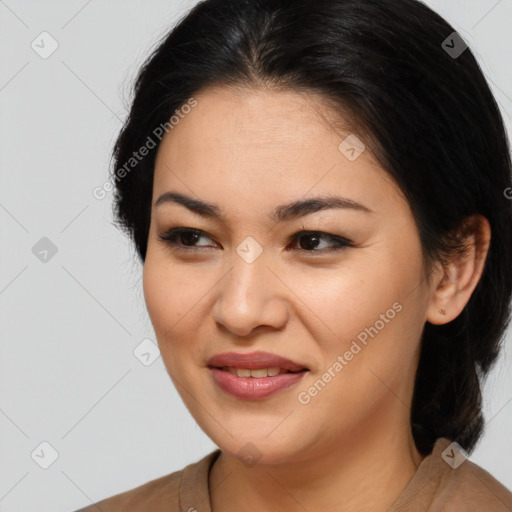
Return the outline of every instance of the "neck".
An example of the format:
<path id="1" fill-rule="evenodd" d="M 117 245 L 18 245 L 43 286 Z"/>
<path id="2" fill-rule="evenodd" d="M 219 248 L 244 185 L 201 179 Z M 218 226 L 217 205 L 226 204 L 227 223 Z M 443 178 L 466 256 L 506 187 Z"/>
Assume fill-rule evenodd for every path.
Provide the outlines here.
<path id="1" fill-rule="evenodd" d="M 210 473 L 209 482 L 212 512 L 256 511 L 305 510 L 312 512 L 330 510 L 341 512 L 387 510 L 410 482 L 423 458 L 417 451 L 408 425 L 394 430 L 385 428 L 381 424 L 370 432 L 361 429 L 346 437 L 346 442 L 327 447 L 323 450 L 316 450 L 312 456 L 280 465 L 264 465 L 259 463 L 249 468 L 236 458 L 222 452 L 214 464 Z"/>

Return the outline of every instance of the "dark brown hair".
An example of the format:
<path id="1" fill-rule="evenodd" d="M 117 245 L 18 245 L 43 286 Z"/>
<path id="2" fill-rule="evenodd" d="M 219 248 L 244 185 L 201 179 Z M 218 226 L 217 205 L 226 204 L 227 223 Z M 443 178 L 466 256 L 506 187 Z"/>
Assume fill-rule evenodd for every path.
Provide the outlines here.
<path id="1" fill-rule="evenodd" d="M 437 437 L 455 440 L 470 453 L 482 432 L 481 383 L 498 356 L 502 336 L 509 322 L 512 281 L 512 205 L 503 192 L 511 185 L 511 163 L 507 136 L 499 109 L 481 70 L 469 48 L 458 55 L 448 49 L 464 44 L 447 22 L 420 1 L 411 0 L 207 0 L 199 3 L 168 33 L 142 67 L 135 84 L 130 113 L 114 148 L 114 169 L 119 170 L 162 124 L 195 94 L 214 85 L 250 87 L 261 86 L 316 92 L 344 112 L 349 112 L 362 131 L 358 132 L 408 199 L 420 234 L 427 269 L 464 247 L 459 239 L 452 236 L 470 214 L 481 214 L 489 220 L 492 237 L 483 275 L 463 312 L 446 325 L 425 325 L 411 411 L 411 427 L 419 452 L 429 454 Z M 132 237 L 141 263 L 145 260 L 150 219 L 154 165 L 157 148 L 153 150 L 122 178 L 114 171 L 116 223 Z"/>

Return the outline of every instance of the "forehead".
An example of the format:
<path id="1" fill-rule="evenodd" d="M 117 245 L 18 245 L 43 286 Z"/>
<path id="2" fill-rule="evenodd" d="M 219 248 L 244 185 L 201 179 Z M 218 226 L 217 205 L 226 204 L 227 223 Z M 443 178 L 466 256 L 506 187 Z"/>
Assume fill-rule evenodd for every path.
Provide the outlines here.
<path id="1" fill-rule="evenodd" d="M 340 144 L 351 132 L 339 128 L 348 125 L 326 106 L 317 95 L 287 91 L 273 91 L 254 89 L 215 88 L 206 90 L 194 97 L 198 103 L 164 137 L 159 148 L 155 168 L 154 197 L 170 188 L 222 203 L 221 198 L 229 196 L 232 201 L 238 199 L 241 207 L 252 202 L 281 198 L 285 200 L 304 196 L 309 191 L 322 194 L 338 192 L 359 202 L 378 201 L 384 186 L 388 187 L 390 193 L 397 193 L 395 186 L 367 149 L 356 160 L 349 160 L 340 150 Z"/>
<path id="2" fill-rule="evenodd" d="M 322 119 L 328 111 L 316 96 L 288 91 L 274 91 L 252 88 L 222 88 L 207 89 L 195 97 L 197 104 L 172 130 L 175 139 L 179 139 L 180 144 L 186 144 L 182 149 L 190 149 L 186 142 L 203 146 L 214 146 L 219 150 L 226 147 L 231 151 L 250 147 L 254 151 L 261 149 L 260 153 L 281 151 L 291 148 L 297 150 L 307 146 L 310 139 L 316 138 L 320 134 L 324 136 L 334 130 Z M 163 140 L 172 138 L 166 136 Z"/>

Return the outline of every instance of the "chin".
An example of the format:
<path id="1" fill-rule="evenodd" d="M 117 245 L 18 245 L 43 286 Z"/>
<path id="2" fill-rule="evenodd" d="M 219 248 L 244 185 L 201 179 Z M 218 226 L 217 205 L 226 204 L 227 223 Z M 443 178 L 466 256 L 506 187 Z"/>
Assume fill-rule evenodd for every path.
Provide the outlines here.
<path id="1" fill-rule="evenodd" d="M 303 452 L 303 447 L 298 441 L 297 436 L 290 433 L 278 435 L 275 433 L 269 436 L 266 430 L 263 432 L 261 430 L 247 431 L 246 428 L 242 434 L 238 435 L 235 431 L 232 438 L 227 434 L 223 435 L 221 439 L 217 439 L 211 438 L 220 448 L 225 453 L 231 457 L 238 459 L 246 465 L 250 467 L 257 464 L 272 465 L 278 465 L 288 463 L 294 460 L 298 460 Z"/>

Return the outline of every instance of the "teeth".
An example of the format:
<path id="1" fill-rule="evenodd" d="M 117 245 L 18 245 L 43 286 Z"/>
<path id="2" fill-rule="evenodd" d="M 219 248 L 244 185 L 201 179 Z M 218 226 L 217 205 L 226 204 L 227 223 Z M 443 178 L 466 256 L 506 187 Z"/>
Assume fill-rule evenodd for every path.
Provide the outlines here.
<path id="1" fill-rule="evenodd" d="M 224 369 L 235 375 L 239 377 L 244 377 L 263 378 L 268 376 L 272 377 L 277 375 L 281 373 L 288 373 L 287 370 L 283 370 L 278 367 L 267 368 L 261 369 L 244 369 L 232 367 L 226 367 L 222 369 Z"/>
<path id="2" fill-rule="evenodd" d="M 276 367 L 272 367 L 274 368 L 268 368 L 267 371 L 267 375 L 270 376 L 274 376 L 278 375 L 281 371 L 281 369 Z M 283 373 L 287 372 L 283 370 Z"/>

